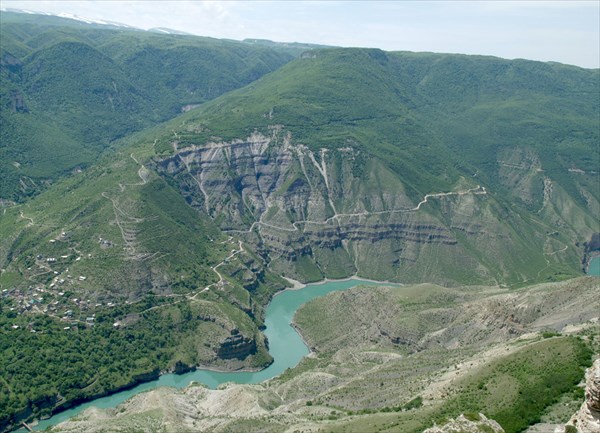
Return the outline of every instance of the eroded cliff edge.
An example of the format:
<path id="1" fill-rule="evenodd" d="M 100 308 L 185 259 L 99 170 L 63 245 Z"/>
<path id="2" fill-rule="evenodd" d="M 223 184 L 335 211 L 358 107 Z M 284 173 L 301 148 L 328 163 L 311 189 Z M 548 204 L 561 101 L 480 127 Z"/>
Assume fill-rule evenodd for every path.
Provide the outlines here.
<path id="1" fill-rule="evenodd" d="M 579 262 L 582 253 L 572 243 L 571 229 L 565 225 L 560 232 L 549 233 L 542 225 L 525 224 L 520 214 L 499 199 L 496 193 L 475 182 L 477 178 L 461 178 L 446 190 L 439 191 L 416 187 L 386 166 L 385 162 L 371 157 L 361 148 L 350 142 L 333 149 L 315 149 L 295 141 L 282 125 L 270 126 L 270 136 L 255 132 L 245 139 L 184 146 L 175 139 L 170 156 L 155 159 L 155 169 L 177 187 L 188 203 L 200 212 L 205 212 L 225 231 L 243 240 L 274 272 L 303 281 L 316 281 L 325 277 L 342 278 L 357 274 L 368 278 L 408 282 L 429 281 L 449 285 L 465 282 L 491 284 L 509 281 L 528 281 L 532 262 L 539 276 L 557 264 Z M 550 206 L 558 193 L 549 187 L 543 198 Z"/>

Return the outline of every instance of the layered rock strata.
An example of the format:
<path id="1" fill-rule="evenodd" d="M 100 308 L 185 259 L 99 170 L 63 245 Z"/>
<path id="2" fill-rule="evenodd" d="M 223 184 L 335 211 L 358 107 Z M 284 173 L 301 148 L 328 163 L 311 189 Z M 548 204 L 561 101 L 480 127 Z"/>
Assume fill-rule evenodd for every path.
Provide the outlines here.
<path id="1" fill-rule="evenodd" d="M 421 280 L 427 272 L 427 279 L 442 282 L 439 278 L 448 278 L 441 268 L 448 267 L 483 277 L 483 281 L 495 281 L 461 241 L 468 236 L 474 243 L 491 245 L 505 243 L 510 234 L 498 228 L 491 230 L 488 222 L 478 217 L 482 203 L 487 200 L 485 188 L 469 184 L 454 191 L 410 194 L 398 176 L 380 162 L 371 159 L 358 148 L 350 147 L 315 151 L 302 144 L 292 143 L 291 137 L 275 126 L 270 137 L 255 133 L 246 139 L 179 148 L 175 143 L 173 156 L 154 161 L 157 171 L 175 182 L 190 205 L 212 217 L 223 230 L 241 239 L 268 264 L 273 271 L 299 280 L 308 281 L 328 277 L 338 278 L 358 274 L 377 279 L 397 279 L 399 275 L 413 275 L 412 279 Z M 432 254 L 439 267 L 429 264 Z M 503 250 L 493 248 L 494 255 Z"/>
<path id="2" fill-rule="evenodd" d="M 257 348 L 255 339 L 250 339 L 240 334 L 237 330 L 231 331 L 232 335 L 226 338 L 221 344 L 217 351 L 217 356 L 222 359 L 243 359 L 250 355 L 256 354 Z"/>

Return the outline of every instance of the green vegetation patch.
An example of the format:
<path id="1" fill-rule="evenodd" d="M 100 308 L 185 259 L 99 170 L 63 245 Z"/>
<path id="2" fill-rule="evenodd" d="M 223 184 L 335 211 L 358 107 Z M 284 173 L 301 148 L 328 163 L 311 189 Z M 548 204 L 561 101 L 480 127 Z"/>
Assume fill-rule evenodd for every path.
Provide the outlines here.
<path id="1" fill-rule="evenodd" d="M 160 371 L 169 369 L 179 362 L 189 365 L 207 364 L 214 361 L 217 347 L 231 332 L 219 323 L 228 323 L 232 318 L 244 334 L 253 336 L 254 328 L 249 318 L 222 301 L 214 302 L 181 300 L 181 298 L 160 298 L 149 295 L 140 302 L 106 309 L 98 309 L 91 322 L 84 317 L 76 316 L 69 320 L 61 320 L 43 315 L 27 316 L 16 316 L 4 308 L 0 316 L 0 425 L 4 425 L 31 409 L 34 416 L 49 415 L 54 408 L 100 396 L 157 377 Z M 256 366 L 263 366 L 272 360 L 263 347 L 258 347 L 259 351 L 251 363 Z"/>
<path id="2" fill-rule="evenodd" d="M 2 11 L 0 31 L 2 40 L 0 74 L 0 116 L 3 126 L 0 130 L 0 168 L 3 180 L 0 184 L 0 198 L 20 201 L 44 189 L 46 184 L 77 169 L 92 164 L 102 152 L 116 140 L 134 132 L 162 122 L 231 90 L 241 87 L 276 69 L 293 58 L 289 53 L 264 46 L 185 35 L 165 35 L 135 30 L 83 24 L 77 21 L 45 16 L 14 13 Z"/>
<path id="3" fill-rule="evenodd" d="M 444 405 L 440 412 L 441 417 L 454 417 L 464 412 L 480 412 L 500 423 L 507 433 L 518 432 L 539 421 L 545 409 L 557 401 L 564 393 L 568 393 L 580 382 L 585 368 L 591 365 L 592 352 L 584 342 L 574 337 L 559 337 L 545 340 L 529 345 L 513 354 L 492 362 L 461 381 L 453 389 L 453 395 Z"/>

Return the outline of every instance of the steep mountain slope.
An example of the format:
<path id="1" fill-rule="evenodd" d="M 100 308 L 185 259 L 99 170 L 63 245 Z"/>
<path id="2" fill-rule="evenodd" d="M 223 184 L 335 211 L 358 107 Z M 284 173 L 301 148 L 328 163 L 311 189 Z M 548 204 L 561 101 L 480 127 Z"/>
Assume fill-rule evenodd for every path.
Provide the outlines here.
<path id="1" fill-rule="evenodd" d="M 99 165 L 59 182 L 26 204 L 5 209 L 0 220 L 0 259 L 2 263 L 0 309 L 0 377 L 0 430 L 23 419 L 50 413 L 55 408 L 67 408 L 76 402 L 102 395 L 158 376 L 161 370 L 183 371 L 199 364 L 229 369 L 265 367 L 271 360 L 259 328 L 263 323 L 263 307 L 272 294 L 288 283 L 264 270 L 264 264 L 240 243 L 223 235 L 209 218 L 197 214 L 172 187 L 140 162 L 148 158 L 148 148 L 129 146 L 127 150 L 106 155 Z"/>
<path id="2" fill-rule="evenodd" d="M 597 231 L 600 193 L 595 169 L 599 164 L 598 71 L 532 62 L 442 55 L 390 53 L 374 50 L 333 49 L 313 52 L 252 84 L 183 117 L 172 135 L 158 137 L 156 167 L 165 177 L 174 178 L 190 204 L 214 217 L 223 229 L 246 237 L 276 270 L 304 281 L 357 274 L 367 277 L 405 281 L 472 282 L 520 282 L 577 275 L 584 244 Z"/>
<path id="3" fill-rule="evenodd" d="M 2 127 L 2 180 L 0 199 L 18 200 L 39 190 L 40 182 L 51 181 L 77 167 L 89 164 L 115 139 L 173 117 L 190 107 L 242 86 L 277 68 L 293 57 L 285 53 L 241 43 L 190 36 L 153 34 L 141 31 L 90 24 L 55 17 L 4 12 L 0 14 L 1 23 L 0 84 Z"/>

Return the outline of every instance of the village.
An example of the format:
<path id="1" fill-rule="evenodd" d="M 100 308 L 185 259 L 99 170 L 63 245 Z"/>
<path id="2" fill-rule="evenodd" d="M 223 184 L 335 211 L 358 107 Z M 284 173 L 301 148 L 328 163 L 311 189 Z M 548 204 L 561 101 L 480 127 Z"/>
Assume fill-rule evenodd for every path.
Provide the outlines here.
<path id="1" fill-rule="evenodd" d="M 6 329 L 21 332 L 25 329 L 31 333 L 44 332 L 34 326 L 36 315 L 50 317 L 60 321 L 60 329 L 65 332 L 72 332 L 94 327 L 97 323 L 99 316 L 105 317 L 109 310 L 119 307 L 120 311 L 107 315 L 115 318 L 111 321 L 113 329 L 124 328 L 139 320 L 139 313 L 173 303 L 179 302 L 187 295 L 171 294 L 141 298 L 135 300 L 127 299 L 119 300 L 107 293 L 96 290 L 94 268 L 95 263 L 111 255 L 109 250 L 116 245 L 111 241 L 100 236 L 93 241 L 100 248 L 90 253 L 80 251 L 81 245 L 74 243 L 67 232 L 61 231 L 31 255 L 24 257 L 18 284 L 0 286 L 0 309 L 10 321 L 6 323 Z M 218 281 L 190 296 L 194 298 L 200 293 L 208 291 L 211 286 L 222 287 L 225 281 L 217 269 L 243 250 L 240 242 L 239 249 L 232 249 L 230 255 L 221 262 L 211 268 L 219 277 Z M 233 241 L 231 237 L 223 243 Z"/>
<path id="2" fill-rule="evenodd" d="M 94 260 L 91 254 L 83 255 L 73 247 L 68 246 L 68 234 L 62 231 L 58 237 L 48 240 L 50 253 L 38 253 L 27 261 L 31 266 L 27 267 L 24 273 L 26 280 L 31 283 L 26 287 L 18 287 L 2 288 L 0 295 L 2 310 L 14 317 L 30 314 L 44 314 L 61 320 L 64 324 L 63 331 L 75 331 L 82 327 L 89 327 L 94 326 L 96 318 L 95 310 L 102 307 L 111 308 L 117 304 L 100 299 L 92 299 L 81 297 L 88 282 L 88 277 L 70 271 L 70 265 L 84 260 Z M 97 241 L 103 249 L 111 245 L 110 241 L 101 238 Z M 38 331 L 29 323 L 26 328 L 33 333 Z M 14 324 L 10 327 L 15 330 L 20 329 L 21 325 Z M 53 254 L 58 250 L 62 254 Z"/>

